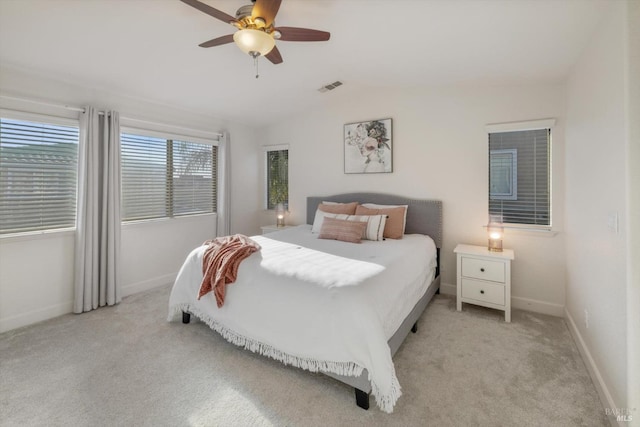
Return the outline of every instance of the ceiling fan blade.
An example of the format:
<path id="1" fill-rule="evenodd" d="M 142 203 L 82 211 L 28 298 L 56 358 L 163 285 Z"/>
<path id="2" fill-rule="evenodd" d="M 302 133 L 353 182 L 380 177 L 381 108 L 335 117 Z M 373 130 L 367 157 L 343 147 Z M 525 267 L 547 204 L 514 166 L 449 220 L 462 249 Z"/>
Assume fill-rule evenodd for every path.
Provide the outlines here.
<path id="1" fill-rule="evenodd" d="M 199 44 L 200 47 L 207 48 L 221 45 L 233 42 L 233 34 L 222 36 L 221 36 Z"/>
<path id="2" fill-rule="evenodd" d="M 266 27 L 270 26 L 274 20 L 277 13 L 280 7 L 281 0 L 257 0 L 254 5 L 252 11 L 252 17 L 255 18 L 260 17 L 264 19 Z"/>
<path id="3" fill-rule="evenodd" d="M 330 39 L 330 33 L 328 32 L 310 29 L 303 28 L 289 27 L 279 27 L 275 29 L 280 32 L 281 36 L 279 40 L 286 41 L 301 41 L 305 42 L 316 41 L 326 41 Z"/>
<path id="4" fill-rule="evenodd" d="M 195 8 L 202 12 L 207 14 L 224 22 L 231 24 L 237 22 L 236 18 L 210 6 L 197 0 L 181 0 L 182 2 Z"/>
<path id="5" fill-rule="evenodd" d="M 283 62 L 282 56 L 276 46 L 274 46 L 274 48 L 266 55 L 265 56 L 268 60 L 274 64 L 279 64 Z"/>

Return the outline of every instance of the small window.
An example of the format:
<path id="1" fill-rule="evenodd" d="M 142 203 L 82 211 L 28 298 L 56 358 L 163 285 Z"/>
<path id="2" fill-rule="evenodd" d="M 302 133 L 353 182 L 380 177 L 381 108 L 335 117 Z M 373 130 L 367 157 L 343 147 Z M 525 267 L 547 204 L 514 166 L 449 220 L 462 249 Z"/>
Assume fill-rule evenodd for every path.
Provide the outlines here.
<path id="1" fill-rule="evenodd" d="M 284 204 L 285 208 L 288 208 L 288 146 L 271 146 L 265 148 L 266 190 L 266 209 L 275 209 L 279 203 Z"/>
<path id="2" fill-rule="evenodd" d="M 522 123 L 523 130 L 513 129 L 516 124 L 489 133 L 489 217 L 501 219 L 502 223 L 509 224 L 551 227 L 551 127 L 537 129 L 527 128 L 527 123 Z M 499 125 L 492 125 L 489 127 L 499 127 Z"/>
<path id="3" fill-rule="evenodd" d="M 79 131 L 78 126 L 0 118 L 0 234 L 4 234 L 75 227 Z"/>
<path id="4" fill-rule="evenodd" d="M 490 198 L 493 200 L 517 200 L 517 149 L 503 149 L 499 150 L 490 150 L 489 156 L 490 160 Z"/>
<path id="5" fill-rule="evenodd" d="M 164 138 L 153 135 L 132 132 L 121 134 L 122 208 L 123 221 L 139 220 L 216 212 L 217 200 L 217 145 Z"/>

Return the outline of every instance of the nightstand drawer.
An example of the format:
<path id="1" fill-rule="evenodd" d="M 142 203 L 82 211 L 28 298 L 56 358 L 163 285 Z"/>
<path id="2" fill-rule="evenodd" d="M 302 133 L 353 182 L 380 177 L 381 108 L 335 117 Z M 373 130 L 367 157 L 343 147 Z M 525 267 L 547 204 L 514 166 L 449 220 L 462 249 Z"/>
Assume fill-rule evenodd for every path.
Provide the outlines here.
<path id="1" fill-rule="evenodd" d="M 466 279 L 463 278 L 461 283 L 462 287 L 462 297 L 495 304 L 500 305 L 505 305 L 505 286 L 497 284 Z"/>
<path id="2" fill-rule="evenodd" d="M 505 282 L 505 266 L 504 262 L 486 260 L 482 259 L 466 257 L 463 256 L 461 262 L 462 275 L 466 277 L 503 283 Z"/>

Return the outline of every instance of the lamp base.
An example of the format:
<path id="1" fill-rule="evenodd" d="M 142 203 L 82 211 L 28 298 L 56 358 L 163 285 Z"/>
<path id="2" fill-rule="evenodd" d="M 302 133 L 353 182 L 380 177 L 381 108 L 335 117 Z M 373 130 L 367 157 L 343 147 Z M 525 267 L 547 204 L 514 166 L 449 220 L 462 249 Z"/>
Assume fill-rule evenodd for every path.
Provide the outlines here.
<path id="1" fill-rule="evenodd" d="M 503 251 L 502 242 L 501 240 L 493 240 L 489 239 L 488 243 L 488 247 L 489 251 L 496 252 L 501 252 Z"/>

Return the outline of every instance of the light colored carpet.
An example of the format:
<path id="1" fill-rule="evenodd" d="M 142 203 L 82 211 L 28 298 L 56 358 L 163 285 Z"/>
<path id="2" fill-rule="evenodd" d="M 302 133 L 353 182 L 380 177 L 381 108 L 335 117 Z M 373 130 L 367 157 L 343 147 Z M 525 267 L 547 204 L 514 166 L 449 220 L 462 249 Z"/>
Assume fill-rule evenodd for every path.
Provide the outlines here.
<path id="1" fill-rule="evenodd" d="M 127 297 L 120 305 L 80 315 L 68 315 L 0 335 L 0 425 L 5 426 L 436 426 L 607 426 L 604 410 L 563 319 L 514 310 L 512 324 L 505 324 L 500 312 L 465 304 L 463 313 L 455 312 L 455 299 L 437 295 L 420 319 L 418 333 L 410 334 L 394 359 L 403 394 L 391 415 L 379 411 L 372 396 L 368 412 L 356 407 L 353 389 L 327 377 L 292 368 L 233 346 L 199 321 L 186 325 L 166 322 L 169 287 Z"/>

